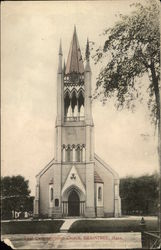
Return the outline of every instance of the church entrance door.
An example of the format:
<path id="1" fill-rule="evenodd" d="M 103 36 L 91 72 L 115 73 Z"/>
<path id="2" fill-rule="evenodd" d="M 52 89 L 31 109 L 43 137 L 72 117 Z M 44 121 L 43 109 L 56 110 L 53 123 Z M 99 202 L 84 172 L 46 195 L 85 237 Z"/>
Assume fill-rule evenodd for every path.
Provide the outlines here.
<path id="1" fill-rule="evenodd" d="M 68 201 L 68 215 L 71 216 L 79 216 L 80 214 L 80 200 L 78 195 L 76 191 L 74 190 L 72 190 L 69 196 Z"/>

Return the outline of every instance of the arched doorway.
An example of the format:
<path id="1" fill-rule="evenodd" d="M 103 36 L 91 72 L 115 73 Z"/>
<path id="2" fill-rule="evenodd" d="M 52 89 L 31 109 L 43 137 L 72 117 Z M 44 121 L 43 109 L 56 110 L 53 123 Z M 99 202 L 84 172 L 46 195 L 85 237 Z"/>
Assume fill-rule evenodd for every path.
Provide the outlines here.
<path id="1" fill-rule="evenodd" d="M 69 195 L 68 200 L 68 215 L 71 216 L 79 216 L 80 214 L 80 200 L 78 195 L 76 191 L 74 190 L 73 189 Z"/>

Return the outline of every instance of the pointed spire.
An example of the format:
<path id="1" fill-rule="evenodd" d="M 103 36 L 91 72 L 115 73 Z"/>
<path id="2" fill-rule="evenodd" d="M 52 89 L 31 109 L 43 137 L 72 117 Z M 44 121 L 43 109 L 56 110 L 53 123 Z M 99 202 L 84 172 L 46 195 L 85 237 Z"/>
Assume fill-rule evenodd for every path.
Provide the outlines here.
<path id="1" fill-rule="evenodd" d="M 73 72 L 82 74 L 83 72 L 84 74 L 84 67 L 82 57 L 78 40 L 76 30 L 76 26 L 74 26 L 74 31 L 69 52 L 66 65 L 66 69 L 65 73 L 68 74 L 72 73 Z"/>
<path id="2" fill-rule="evenodd" d="M 89 61 L 90 52 L 89 49 L 89 41 L 87 37 L 86 51 L 86 60 Z"/>
<path id="3" fill-rule="evenodd" d="M 62 52 L 62 47 L 61 38 L 60 40 L 59 51 L 59 55 L 63 55 Z"/>
<path id="4" fill-rule="evenodd" d="M 62 55 L 63 57 L 62 48 L 61 41 L 60 39 L 59 53 L 59 57 L 58 70 L 58 74 L 61 74 L 62 72 Z"/>
<path id="5" fill-rule="evenodd" d="M 90 64 L 90 55 L 89 42 L 88 38 L 87 37 L 86 51 L 86 56 L 85 54 L 86 58 L 86 63 L 85 70 L 86 72 L 90 72 L 91 71 Z"/>
<path id="6" fill-rule="evenodd" d="M 76 25 L 74 25 L 74 32 L 76 35 Z"/>

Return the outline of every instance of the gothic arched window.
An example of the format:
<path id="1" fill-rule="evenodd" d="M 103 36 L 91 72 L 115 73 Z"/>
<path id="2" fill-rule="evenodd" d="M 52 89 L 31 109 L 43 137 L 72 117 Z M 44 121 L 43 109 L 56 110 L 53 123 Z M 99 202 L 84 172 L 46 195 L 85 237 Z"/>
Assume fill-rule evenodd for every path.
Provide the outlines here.
<path id="1" fill-rule="evenodd" d="M 69 146 L 66 150 L 66 161 L 69 162 L 71 161 L 71 150 Z"/>
<path id="2" fill-rule="evenodd" d="M 58 207 L 59 205 L 59 199 L 55 199 L 55 207 Z"/>
<path id="3" fill-rule="evenodd" d="M 81 146 L 80 151 L 80 162 L 83 162 L 83 148 Z"/>
<path id="4" fill-rule="evenodd" d="M 84 116 L 84 97 L 82 91 L 82 89 L 79 93 L 78 98 L 78 110 L 79 116 Z"/>
<path id="5" fill-rule="evenodd" d="M 85 159 L 85 145 L 83 145 L 82 150 L 82 160 L 84 163 Z"/>
<path id="6" fill-rule="evenodd" d="M 50 191 L 50 199 L 52 202 L 54 193 L 53 191 L 53 188 L 51 188 Z"/>
<path id="7" fill-rule="evenodd" d="M 71 101 L 72 115 L 74 117 L 76 117 L 78 112 L 77 101 L 76 93 L 77 92 L 73 91 Z"/>
<path id="8" fill-rule="evenodd" d="M 102 198 L 102 188 L 100 186 L 98 189 L 98 199 L 101 200 Z"/>
<path id="9" fill-rule="evenodd" d="M 65 147 L 63 147 L 62 152 L 62 156 L 63 162 L 65 162 L 66 156 L 66 154 L 65 156 L 66 152 Z"/>
<path id="10" fill-rule="evenodd" d="M 64 115 L 65 117 L 69 117 L 71 115 L 69 114 L 70 108 L 70 97 L 68 92 L 65 93 L 64 102 Z"/>
<path id="11" fill-rule="evenodd" d="M 75 153 L 76 151 L 76 161 L 79 162 L 80 162 L 81 158 L 80 146 L 79 148 L 79 146 L 77 147 Z"/>

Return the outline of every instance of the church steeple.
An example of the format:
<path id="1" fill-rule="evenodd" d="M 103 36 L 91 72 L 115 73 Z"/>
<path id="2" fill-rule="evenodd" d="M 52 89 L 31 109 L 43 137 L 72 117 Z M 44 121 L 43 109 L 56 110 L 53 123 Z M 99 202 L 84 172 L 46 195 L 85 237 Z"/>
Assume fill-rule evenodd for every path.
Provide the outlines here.
<path id="1" fill-rule="evenodd" d="M 62 60 L 63 55 L 62 51 L 61 40 L 60 43 L 58 58 L 57 85 L 57 114 L 55 126 L 55 154 L 54 158 L 37 176 L 37 181 L 35 198 L 34 203 L 34 216 L 38 217 L 42 215 L 52 218 L 63 218 L 67 216 L 100 217 L 111 215 L 120 216 L 120 202 L 118 185 L 119 181 L 117 174 L 94 153 L 94 126 L 92 116 L 92 103 L 91 99 L 92 91 L 92 87 L 91 80 L 92 72 L 90 68 L 90 55 L 89 42 L 87 39 L 86 52 L 86 65 L 84 71 L 84 68 L 81 54 L 75 27 L 68 58 L 66 65 Z M 109 197 L 109 199 L 104 199 L 104 197 Z"/>
<path id="2" fill-rule="evenodd" d="M 83 74 L 84 72 L 84 67 L 81 53 L 80 48 L 76 31 L 76 27 L 74 27 L 74 31 L 73 36 L 71 43 L 71 44 L 68 56 L 67 61 L 65 74 L 69 74 L 75 72 L 73 73 L 78 73 Z"/>

